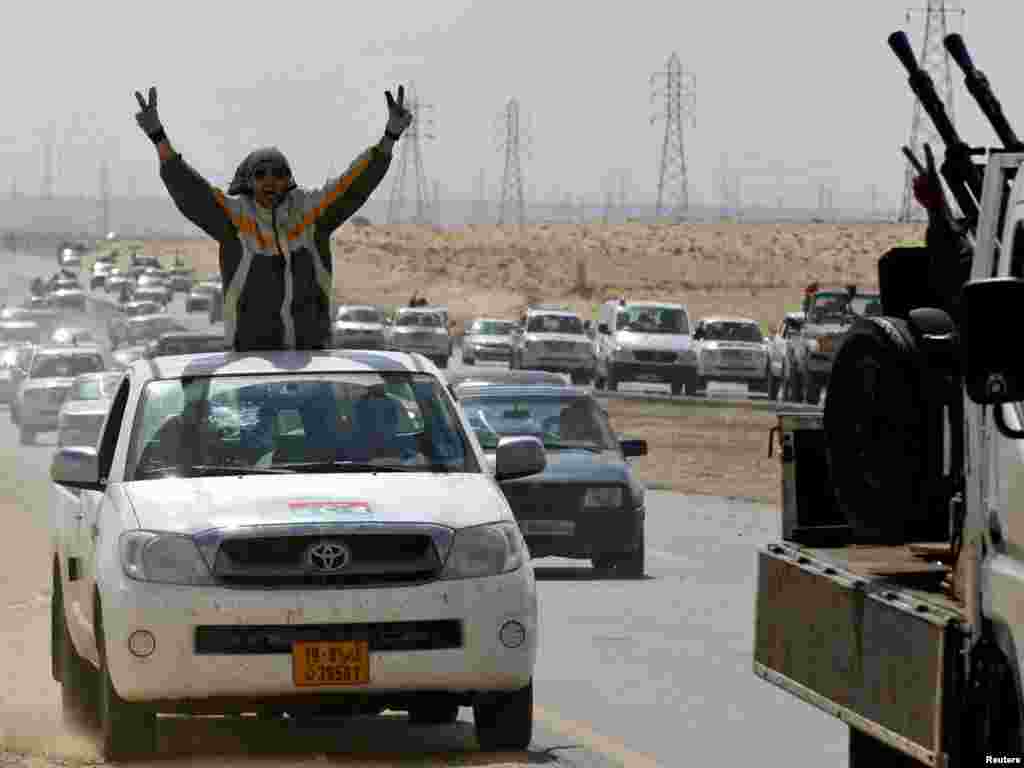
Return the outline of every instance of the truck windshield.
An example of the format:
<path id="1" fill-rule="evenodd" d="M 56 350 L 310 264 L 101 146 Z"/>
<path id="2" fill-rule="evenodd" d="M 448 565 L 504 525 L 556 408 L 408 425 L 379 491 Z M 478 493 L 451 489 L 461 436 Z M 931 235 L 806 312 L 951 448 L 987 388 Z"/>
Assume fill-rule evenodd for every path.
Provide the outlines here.
<path id="1" fill-rule="evenodd" d="M 689 330 L 687 318 L 685 312 L 678 308 L 642 306 L 643 307 L 629 306 L 617 312 L 616 329 L 647 333 L 676 334 L 688 334 Z"/>
<path id="2" fill-rule="evenodd" d="M 138 480 L 166 477 L 196 477 L 220 471 L 263 472 L 334 472 L 357 471 L 474 472 L 480 471 L 442 383 L 431 375 L 402 372 L 361 372 L 357 373 L 201 377 L 152 381 L 146 386 L 134 423 L 129 458 L 129 477 Z"/>
<path id="3" fill-rule="evenodd" d="M 402 326 L 442 327 L 442 320 L 440 315 L 425 313 L 408 313 L 400 315 L 397 319 L 396 326 Z"/>
<path id="4" fill-rule="evenodd" d="M 731 322 L 714 322 L 705 325 L 704 334 L 704 339 L 711 341 L 725 341 L 762 342 L 763 336 L 758 326 L 751 323 Z"/>
<path id="5" fill-rule="evenodd" d="M 584 332 L 582 322 L 578 317 L 569 315 L 536 315 L 529 319 L 527 332 L 548 333 L 581 334 Z"/>
<path id="6" fill-rule="evenodd" d="M 337 320 L 344 322 L 381 323 L 382 319 L 381 313 L 373 309 L 350 309 L 342 312 Z"/>
<path id="7" fill-rule="evenodd" d="M 479 335 L 510 335 L 514 331 L 516 324 L 510 321 L 478 321 L 472 326 L 471 333 Z"/>

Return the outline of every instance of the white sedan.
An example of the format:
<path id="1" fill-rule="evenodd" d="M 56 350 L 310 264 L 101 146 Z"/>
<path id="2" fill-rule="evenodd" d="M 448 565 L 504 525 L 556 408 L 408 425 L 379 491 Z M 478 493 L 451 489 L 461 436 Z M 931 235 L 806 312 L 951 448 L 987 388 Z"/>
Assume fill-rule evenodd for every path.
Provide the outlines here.
<path id="1" fill-rule="evenodd" d="M 535 438 L 507 439 L 499 446 L 494 470 L 433 365 L 419 355 L 333 351 L 324 353 L 210 354 L 158 358 L 131 364 L 114 398 L 96 448 L 68 447 L 55 452 L 50 474 L 57 487 L 53 549 L 53 674 L 62 684 L 64 708 L 70 717 L 99 717 L 104 753 L 113 760 L 154 750 L 158 713 L 347 713 L 405 709 L 418 724 L 453 723 L 461 705 L 472 706 L 478 741 L 484 749 L 525 749 L 531 738 L 538 623 L 536 589 L 528 552 L 498 480 L 537 474 L 546 466 L 543 448 Z"/>

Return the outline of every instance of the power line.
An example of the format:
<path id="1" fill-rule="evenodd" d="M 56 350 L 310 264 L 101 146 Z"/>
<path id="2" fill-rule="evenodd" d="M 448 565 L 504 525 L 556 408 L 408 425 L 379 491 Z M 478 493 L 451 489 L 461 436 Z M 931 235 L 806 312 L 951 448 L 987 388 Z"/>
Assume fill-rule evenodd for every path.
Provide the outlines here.
<path id="1" fill-rule="evenodd" d="M 663 99 L 663 112 L 657 113 L 649 119 L 652 125 L 659 120 L 665 120 L 665 129 L 660 154 L 660 163 L 657 193 L 657 215 L 662 215 L 671 202 L 673 213 L 678 216 L 685 213 L 689 206 L 687 170 L 683 134 L 684 119 L 695 126 L 696 108 L 696 76 L 692 73 L 683 71 L 678 54 L 672 53 L 667 61 L 665 69 L 652 75 L 650 81 L 652 87 L 651 100 Z M 664 78 L 659 88 L 654 86 Z"/>
<path id="2" fill-rule="evenodd" d="M 906 9 L 906 23 L 910 24 L 912 14 L 920 13 L 924 14 L 924 27 L 918 63 L 923 70 L 930 75 L 945 106 L 951 121 L 954 119 L 953 82 L 949 56 L 942 43 L 948 32 L 947 15 L 959 13 L 961 20 L 965 12 L 962 8 L 947 6 L 944 0 L 926 0 L 926 8 Z M 932 121 L 926 117 L 919 100 L 915 98 L 914 102 L 908 146 L 921 157 L 923 143 L 928 143 L 936 149 L 940 143 L 940 138 Z M 900 223 L 923 219 L 913 196 L 913 180 L 917 172 L 908 161 L 906 166 L 903 193 L 899 218 Z"/>
<path id="3" fill-rule="evenodd" d="M 504 152 L 505 158 L 501 189 L 501 195 L 498 221 L 499 225 L 514 220 L 522 227 L 525 223 L 525 207 L 521 161 L 522 139 L 520 129 L 520 104 L 515 97 L 507 102 L 504 112 L 504 134 L 500 147 Z"/>
<path id="4" fill-rule="evenodd" d="M 405 132 L 402 142 L 399 164 L 391 192 L 388 209 L 388 224 L 399 223 L 407 202 L 406 194 L 407 178 L 411 173 L 416 207 L 415 222 L 419 224 L 428 223 L 428 211 L 431 206 L 423 164 L 422 141 L 435 139 L 435 135 L 431 131 L 434 122 L 430 116 L 433 105 L 420 102 L 415 94 L 414 85 L 411 83 L 407 93 L 406 106 L 412 115 L 412 122 Z"/>

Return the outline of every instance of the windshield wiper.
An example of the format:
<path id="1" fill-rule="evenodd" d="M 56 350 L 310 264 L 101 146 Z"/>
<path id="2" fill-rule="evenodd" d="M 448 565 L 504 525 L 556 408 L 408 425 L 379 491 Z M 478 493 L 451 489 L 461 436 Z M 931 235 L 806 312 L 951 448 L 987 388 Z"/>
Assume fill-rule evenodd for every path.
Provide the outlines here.
<path id="1" fill-rule="evenodd" d="M 237 466 L 227 465 L 194 465 L 187 468 L 187 472 L 194 472 L 200 475 L 223 475 L 227 476 L 249 474 L 290 474 L 294 471 L 287 468 L 276 466 L 270 466 L 266 467 L 258 466 L 247 466 L 241 465 Z"/>
<path id="2" fill-rule="evenodd" d="M 377 464 L 344 460 L 335 460 L 319 462 L 291 462 L 284 464 L 274 464 L 271 468 L 282 468 L 287 471 L 296 472 L 412 472 L 423 471 L 425 467 L 388 464 Z"/>

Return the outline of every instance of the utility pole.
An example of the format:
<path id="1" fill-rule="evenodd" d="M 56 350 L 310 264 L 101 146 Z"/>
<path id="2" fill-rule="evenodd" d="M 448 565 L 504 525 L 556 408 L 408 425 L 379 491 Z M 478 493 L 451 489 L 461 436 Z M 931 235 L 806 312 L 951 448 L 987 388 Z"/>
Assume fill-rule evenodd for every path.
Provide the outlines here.
<path id="1" fill-rule="evenodd" d="M 441 228 L 440 199 L 440 183 L 438 179 L 433 180 L 433 215 L 434 223 L 437 228 Z"/>
<path id="2" fill-rule="evenodd" d="M 389 200 L 387 222 L 391 224 L 402 222 L 402 215 L 407 201 L 406 194 L 406 179 L 411 173 L 414 190 L 416 211 L 415 222 L 419 224 L 429 223 L 427 211 L 431 205 L 428 199 L 427 179 L 424 172 L 422 152 L 422 141 L 436 138 L 430 131 L 434 124 L 430 116 L 433 105 L 425 104 L 419 101 L 411 82 L 407 94 L 406 105 L 412 116 L 412 122 L 403 135 L 398 167 Z"/>
<path id="3" fill-rule="evenodd" d="M 504 113 L 504 135 L 499 149 L 504 150 L 505 159 L 498 222 L 500 226 L 515 219 L 521 227 L 525 224 L 525 208 L 521 162 L 520 107 L 517 99 L 512 98 L 507 103 Z"/>
<path id="4" fill-rule="evenodd" d="M 678 54 L 672 53 L 667 62 L 665 69 L 652 75 L 650 81 L 652 88 L 651 101 L 663 100 L 663 111 L 651 116 L 650 121 L 652 125 L 659 120 L 665 120 L 665 129 L 661 148 L 656 213 L 659 217 L 670 210 L 675 216 L 685 214 L 689 206 L 687 169 L 683 135 L 684 120 L 695 126 L 696 106 L 696 79 L 694 74 L 683 71 Z"/>
<path id="5" fill-rule="evenodd" d="M 942 43 L 948 32 L 947 16 L 954 14 L 964 15 L 964 9 L 947 5 L 945 0 L 926 0 L 926 8 L 906 9 L 906 23 L 910 24 L 912 14 L 920 13 L 924 14 L 924 27 L 919 56 L 919 65 L 934 81 L 938 95 L 944 104 L 952 122 L 954 118 L 953 83 L 949 56 Z M 937 149 L 941 143 L 934 124 L 924 113 L 919 100 L 915 97 L 908 145 L 919 157 L 923 156 L 922 147 L 925 142 Z M 908 161 L 905 170 L 904 186 L 899 221 L 903 223 L 923 219 L 920 208 L 915 202 L 912 186 L 916 171 Z"/>
<path id="6" fill-rule="evenodd" d="M 102 228 L 100 236 L 105 237 L 107 233 L 111 231 L 111 218 L 110 214 L 111 202 L 111 193 L 109 169 L 106 159 L 101 164 L 99 175 L 99 190 Z"/>
<path id="7" fill-rule="evenodd" d="M 41 195 L 43 199 L 51 200 L 54 195 L 55 179 L 55 175 L 56 127 L 52 120 L 48 127 L 43 144 L 43 171 Z"/>
<path id="8" fill-rule="evenodd" d="M 485 170 L 481 168 L 477 176 L 473 218 L 474 223 L 483 224 L 487 222 L 488 218 L 488 205 Z"/>
<path id="9" fill-rule="evenodd" d="M 20 193 L 18 187 L 17 179 L 16 177 L 12 179 L 10 197 L 11 200 L 16 200 L 20 199 Z"/>

